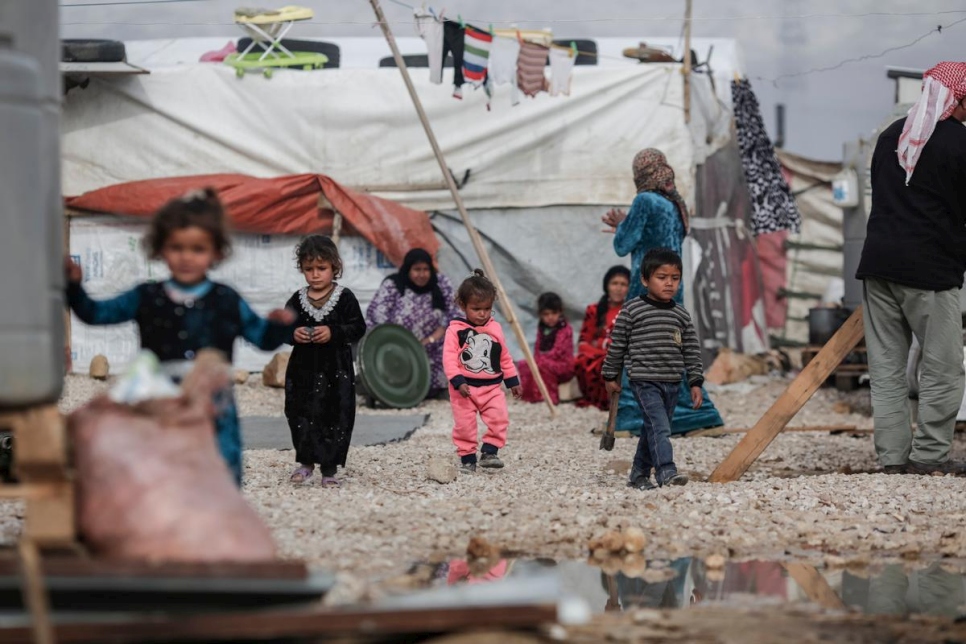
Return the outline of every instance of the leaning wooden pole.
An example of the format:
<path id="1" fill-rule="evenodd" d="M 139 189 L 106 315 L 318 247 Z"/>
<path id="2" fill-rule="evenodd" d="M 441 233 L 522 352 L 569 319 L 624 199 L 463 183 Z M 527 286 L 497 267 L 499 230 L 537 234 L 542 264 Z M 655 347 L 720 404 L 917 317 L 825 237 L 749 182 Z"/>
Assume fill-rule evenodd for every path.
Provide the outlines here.
<path id="1" fill-rule="evenodd" d="M 690 123 L 691 117 L 691 72 L 692 68 L 691 45 L 692 21 L 692 0 L 686 0 L 685 21 L 685 49 L 683 61 L 684 89 L 684 115 L 685 123 Z"/>
<path id="2" fill-rule="evenodd" d="M 459 192 L 411 79 L 406 64 L 399 51 L 395 40 L 378 0 L 370 0 L 378 22 L 390 47 L 396 64 L 399 69 L 450 192 L 488 278 L 492 280 L 496 288 L 504 316 L 512 327 L 527 363 L 552 416 L 556 416 L 556 408 L 550 399 L 549 393 L 540 373 L 519 322 L 516 317 L 510 300 L 506 293 L 478 232 L 472 224 Z"/>
<path id="3" fill-rule="evenodd" d="M 794 416 L 863 338 L 863 311 L 860 305 L 818 353 L 799 374 L 710 476 L 709 482 L 716 483 L 732 482 L 741 477 Z"/>

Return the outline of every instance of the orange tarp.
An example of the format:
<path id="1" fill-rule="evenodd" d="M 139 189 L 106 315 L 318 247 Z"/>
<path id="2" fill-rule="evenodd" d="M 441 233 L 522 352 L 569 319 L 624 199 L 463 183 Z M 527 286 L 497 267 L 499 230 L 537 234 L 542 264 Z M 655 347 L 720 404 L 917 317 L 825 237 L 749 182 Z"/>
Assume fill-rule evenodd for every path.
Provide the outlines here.
<path id="1" fill-rule="evenodd" d="M 349 190 L 325 175 L 309 174 L 292 175 L 274 178 L 258 178 L 237 174 L 212 174 L 147 180 L 118 184 L 65 199 L 69 208 L 88 212 L 140 216 L 150 216 L 169 200 L 195 189 L 211 187 L 217 191 L 225 206 L 234 230 L 253 233 L 299 235 L 331 232 L 333 212 L 318 205 L 322 195 L 345 219 L 347 232 L 353 230 L 368 240 L 396 265 L 401 265 L 404 255 L 412 248 L 423 248 L 435 256 L 439 245 L 426 214 L 385 199 Z"/>

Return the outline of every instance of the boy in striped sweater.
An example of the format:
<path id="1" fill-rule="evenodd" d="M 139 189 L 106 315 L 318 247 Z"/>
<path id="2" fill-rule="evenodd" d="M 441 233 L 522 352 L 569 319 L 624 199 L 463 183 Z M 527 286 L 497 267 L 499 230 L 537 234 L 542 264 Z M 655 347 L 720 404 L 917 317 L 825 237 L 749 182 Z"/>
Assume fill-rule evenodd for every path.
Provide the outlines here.
<path id="1" fill-rule="evenodd" d="M 671 421 L 678 396 L 682 371 L 686 370 L 694 409 L 700 407 L 702 400 L 700 388 L 704 380 L 699 344 L 689 313 L 673 299 L 681 286 L 682 260 L 677 253 L 664 247 L 647 251 L 642 261 L 641 278 L 647 293 L 626 303 L 616 319 L 602 373 L 608 392 L 612 395 L 621 391 L 621 369 L 626 364 L 629 382 L 642 409 L 644 421 L 628 486 L 644 490 L 667 485 L 686 485 L 688 477 L 678 472 L 674 462 L 670 436 Z M 657 485 L 650 480 L 653 468 Z"/>

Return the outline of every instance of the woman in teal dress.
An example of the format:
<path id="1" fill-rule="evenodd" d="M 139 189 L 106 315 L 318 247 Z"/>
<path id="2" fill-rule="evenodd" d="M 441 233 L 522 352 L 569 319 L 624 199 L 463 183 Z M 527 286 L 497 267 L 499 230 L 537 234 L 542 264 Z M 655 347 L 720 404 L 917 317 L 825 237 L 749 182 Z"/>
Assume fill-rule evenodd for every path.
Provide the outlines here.
<path id="1" fill-rule="evenodd" d="M 619 209 L 612 209 L 601 219 L 614 230 L 614 249 L 619 256 L 631 255 L 631 277 L 627 301 L 644 294 L 644 287 L 640 279 L 642 258 L 652 248 L 670 248 L 681 256 L 683 240 L 688 231 L 688 209 L 674 182 L 674 173 L 662 151 L 649 148 L 637 153 L 633 162 L 634 178 L 638 193 L 627 213 Z M 723 420 L 703 388 L 703 405 L 695 411 L 692 406 L 689 387 L 682 386 L 672 422 L 672 433 L 678 434 L 703 428 L 723 425 Z M 628 431 L 638 436 L 643 423 L 640 408 L 629 387 L 625 370 L 616 427 L 616 431 Z M 683 305 L 684 282 L 674 300 Z"/>

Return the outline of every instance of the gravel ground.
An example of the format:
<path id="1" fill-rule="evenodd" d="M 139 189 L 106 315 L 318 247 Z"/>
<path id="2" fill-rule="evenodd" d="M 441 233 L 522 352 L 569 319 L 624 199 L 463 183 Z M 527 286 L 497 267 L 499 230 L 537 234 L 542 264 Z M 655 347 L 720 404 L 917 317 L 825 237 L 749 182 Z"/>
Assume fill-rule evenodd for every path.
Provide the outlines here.
<path id="1" fill-rule="evenodd" d="M 876 469 L 871 437 L 809 432 L 786 433 L 778 437 L 740 482 L 721 485 L 694 482 L 682 488 L 642 492 L 626 488 L 624 474 L 635 449 L 634 439 L 618 439 L 614 452 L 598 451 L 599 438 L 589 432 L 603 420 L 603 412 L 564 405 L 553 421 L 544 406 L 510 402 L 510 444 L 500 453 L 508 466 L 502 471 L 463 474 L 452 484 L 438 484 L 425 477 L 430 457 L 456 458 L 450 441 L 451 416 L 447 401 L 429 401 L 420 408 L 431 420 L 408 441 L 381 447 L 352 448 L 341 489 L 324 489 L 316 485 L 294 486 L 287 481 L 293 465 L 292 451 L 246 451 L 245 494 L 273 529 L 282 553 L 362 579 L 400 574 L 413 562 L 463 555 L 469 538 L 477 534 L 515 554 L 559 558 L 585 558 L 587 540 L 607 527 L 638 526 L 650 535 L 645 554 L 649 559 L 718 553 L 731 557 L 794 558 L 832 565 L 876 561 L 966 557 L 966 479 L 839 473 Z M 845 394 L 822 388 L 790 424 L 794 426 L 817 425 L 870 427 L 868 389 Z M 751 427 L 790 381 L 775 377 L 718 389 L 713 396 L 729 427 Z M 695 481 L 703 481 L 740 439 L 741 435 L 674 439 L 675 461 Z M 235 390 L 242 415 L 281 415 L 283 392 L 263 387 L 255 375 Z M 61 406 L 67 412 L 106 387 L 83 376 L 69 376 Z M 0 539 L 9 540 L 16 532 L 17 508 L 0 505 Z M 957 436 L 953 458 L 966 457 L 966 441 Z"/>

